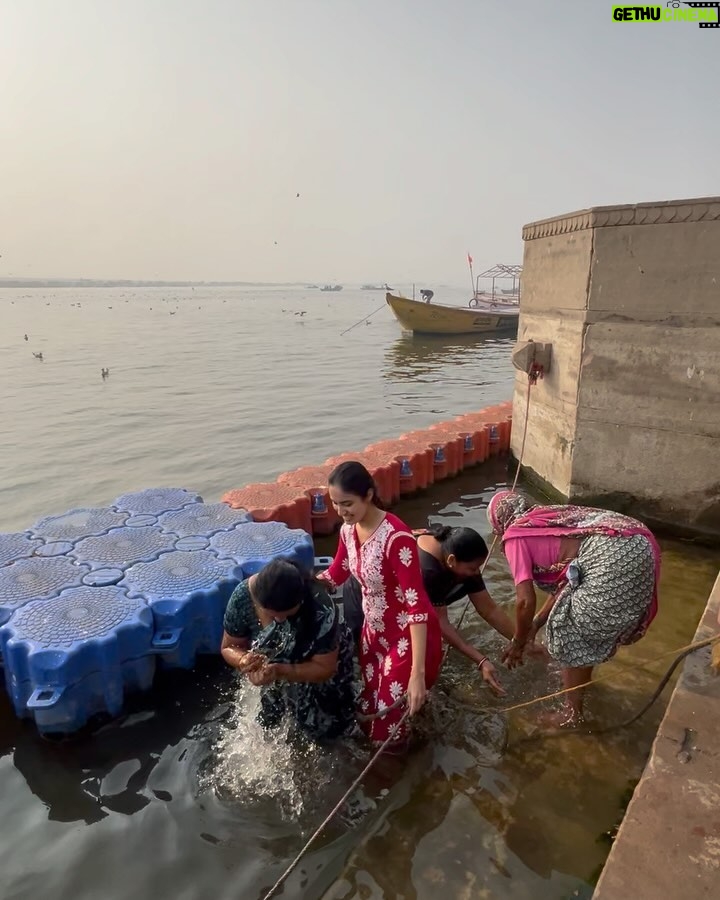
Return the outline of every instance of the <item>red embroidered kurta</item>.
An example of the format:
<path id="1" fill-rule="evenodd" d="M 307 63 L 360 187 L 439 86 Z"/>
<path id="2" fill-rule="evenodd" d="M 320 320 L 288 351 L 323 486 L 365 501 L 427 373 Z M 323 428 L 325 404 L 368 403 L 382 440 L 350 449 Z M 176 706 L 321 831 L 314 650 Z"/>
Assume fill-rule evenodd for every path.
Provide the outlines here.
<path id="1" fill-rule="evenodd" d="M 402 521 L 388 512 L 385 518 L 367 541 L 360 546 L 354 525 L 342 525 L 338 549 L 329 569 L 320 575 L 339 587 L 352 573 L 361 585 L 364 621 L 360 642 L 360 661 L 363 678 L 363 688 L 360 699 L 360 709 L 363 714 L 374 714 L 390 706 L 407 691 L 412 667 L 410 624 L 427 624 L 425 672 L 427 688 L 432 687 L 439 673 L 442 655 L 442 644 L 439 623 L 423 585 L 417 545 L 412 533 Z M 405 736 L 406 728 L 399 725 L 406 708 L 402 705 L 381 717 L 361 724 L 372 741 L 381 742 L 390 737 L 400 742 Z"/>

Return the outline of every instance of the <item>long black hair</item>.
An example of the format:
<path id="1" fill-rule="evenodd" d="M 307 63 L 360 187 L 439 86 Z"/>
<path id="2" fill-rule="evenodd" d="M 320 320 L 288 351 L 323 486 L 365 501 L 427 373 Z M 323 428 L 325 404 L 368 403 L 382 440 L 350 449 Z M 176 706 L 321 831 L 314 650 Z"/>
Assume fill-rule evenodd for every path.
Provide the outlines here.
<path id="1" fill-rule="evenodd" d="M 263 609 L 273 612 L 285 612 L 304 603 L 308 598 L 312 598 L 313 578 L 294 561 L 282 558 L 275 558 L 268 563 L 256 574 L 253 586 L 253 593 L 258 603 Z"/>
<path id="2" fill-rule="evenodd" d="M 428 527 L 427 532 L 441 544 L 442 552 L 445 558 L 453 554 L 459 562 L 468 563 L 483 559 L 488 556 L 488 547 L 482 536 L 473 529 L 465 527 L 452 527 L 439 524 L 434 524 Z"/>
<path id="3" fill-rule="evenodd" d="M 369 491 L 373 492 L 371 502 L 380 509 L 385 509 L 379 497 L 376 484 L 371 474 L 361 462 L 352 460 L 341 463 L 333 469 L 328 478 L 328 485 L 337 487 L 345 493 L 365 499 Z"/>

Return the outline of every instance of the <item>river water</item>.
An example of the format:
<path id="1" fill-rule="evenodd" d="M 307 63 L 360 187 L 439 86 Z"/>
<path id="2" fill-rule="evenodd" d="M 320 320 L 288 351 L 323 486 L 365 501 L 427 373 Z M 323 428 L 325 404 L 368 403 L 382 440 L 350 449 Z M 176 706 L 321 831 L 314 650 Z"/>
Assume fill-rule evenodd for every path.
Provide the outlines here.
<path id="1" fill-rule="evenodd" d="M 457 414 L 511 397 L 510 340 L 415 340 L 402 336 L 379 294 L 348 290 L 332 295 L 298 289 L 196 289 L 17 289 L 0 291 L 0 393 L 4 426 L 0 432 L 0 530 L 24 529 L 39 517 L 77 506 L 106 504 L 122 492 L 158 485 L 188 486 L 213 502 L 226 490 Z M 325 749 L 268 743 L 253 723 L 255 692 L 244 688 L 218 659 L 206 659 L 192 672 L 165 673 L 149 694 L 132 698 L 125 716 L 88 735 L 61 743 L 39 740 L 31 725 L 16 720 L 0 690 L 0 860 L 3 900 L 172 897 L 259 900 L 364 765 L 367 751 L 351 741 Z M 452 653 L 433 700 L 419 723 L 417 746 L 407 761 L 385 760 L 366 780 L 278 895 L 284 898 L 343 900 L 497 897 L 557 900 L 588 896 L 609 849 L 609 835 L 644 764 L 663 707 L 661 702 L 634 726 L 598 737 L 537 738 L 532 709 L 503 716 L 493 710 L 557 688 L 558 672 L 534 661 L 515 673 L 501 673 L 509 695 L 498 702 L 481 687 L 470 665 Z M 626 718 L 652 690 L 664 665 L 630 668 L 689 641 L 718 566 L 716 554 L 666 541 L 660 613 L 647 637 L 606 666 L 618 679 L 596 686 L 588 700 L 592 721 L 604 725 Z M 481 467 L 397 508 L 413 528 L 432 520 L 468 524 L 487 534 L 484 506 L 506 476 L 501 463 Z M 492 558 L 486 576 L 495 599 L 512 603 L 512 587 L 503 560 Z M 476 644 L 497 658 L 500 643 L 470 614 L 463 626 Z M 461 303 L 465 292 L 437 290 L 435 298 Z M 317 553 L 332 552 L 331 539 L 318 542 Z M 366 323 L 340 333 L 379 308 Z"/>

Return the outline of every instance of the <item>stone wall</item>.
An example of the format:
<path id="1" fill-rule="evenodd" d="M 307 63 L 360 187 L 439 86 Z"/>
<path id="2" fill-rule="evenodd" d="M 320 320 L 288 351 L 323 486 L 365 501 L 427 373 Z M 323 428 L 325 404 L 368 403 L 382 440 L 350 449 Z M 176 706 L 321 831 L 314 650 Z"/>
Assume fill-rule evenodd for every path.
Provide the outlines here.
<path id="1" fill-rule="evenodd" d="M 674 528 L 720 537 L 720 197 L 629 206 L 601 207 L 527 225 L 522 231 L 525 243 L 519 340 L 549 341 L 553 346 L 552 372 L 533 389 L 523 465 L 527 473 L 565 498 L 634 512 L 651 522 L 670 523 Z M 527 376 L 517 375 L 514 402 L 514 422 L 524 421 Z M 512 452 L 519 457 L 522 428 L 514 428 Z"/>
<path id="2" fill-rule="evenodd" d="M 720 677 L 713 673 L 710 647 L 704 647 L 686 658 L 680 679 L 673 693 L 660 726 L 645 771 L 636 787 L 592 900 L 656 899 L 709 898 L 720 896 L 720 789 L 718 785 L 720 722 L 717 712 L 720 701 Z M 694 637 L 697 643 L 716 635 L 720 606 L 720 575 L 711 593 L 705 612 Z"/>

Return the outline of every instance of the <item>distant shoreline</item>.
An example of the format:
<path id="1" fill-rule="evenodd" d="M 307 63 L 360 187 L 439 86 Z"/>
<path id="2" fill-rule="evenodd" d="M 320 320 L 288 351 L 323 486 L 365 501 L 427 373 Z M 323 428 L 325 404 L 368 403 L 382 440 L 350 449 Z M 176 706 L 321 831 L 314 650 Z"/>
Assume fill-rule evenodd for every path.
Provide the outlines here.
<path id="1" fill-rule="evenodd" d="M 85 287 L 91 288 L 106 287 L 229 287 L 233 286 L 256 287 L 291 287 L 305 284 L 305 282 L 279 283 L 235 281 L 168 281 L 101 279 L 22 278 L 7 278 L 0 278 L 0 288 L 32 287 L 55 288 L 68 287 L 72 288 Z"/>

